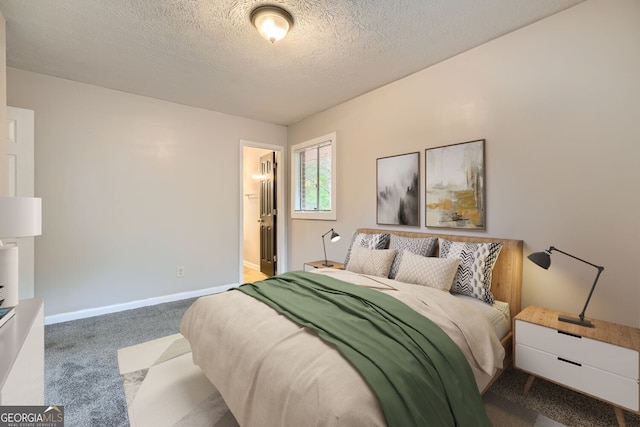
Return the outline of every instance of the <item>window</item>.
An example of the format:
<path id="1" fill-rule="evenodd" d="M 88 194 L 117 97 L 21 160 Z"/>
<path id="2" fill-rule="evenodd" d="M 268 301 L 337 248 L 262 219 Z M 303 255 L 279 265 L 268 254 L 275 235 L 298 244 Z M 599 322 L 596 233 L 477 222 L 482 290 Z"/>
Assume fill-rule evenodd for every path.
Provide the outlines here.
<path id="1" fill-rule="evenodd" d="M 315 139 L 294 145 L 291 149 L 292 157 L 292 218 L 305 219 L 336 220 L 336 134 L 332 133 Z"/>

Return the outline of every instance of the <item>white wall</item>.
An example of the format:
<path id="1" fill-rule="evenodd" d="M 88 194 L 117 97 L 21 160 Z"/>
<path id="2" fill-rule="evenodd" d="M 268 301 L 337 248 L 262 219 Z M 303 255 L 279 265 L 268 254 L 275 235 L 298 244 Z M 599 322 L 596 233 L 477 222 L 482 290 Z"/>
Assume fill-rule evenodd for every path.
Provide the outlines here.
<path id="1" fill-rule="evenodd" d="M 240 212 L 239 193 L 240 139 L 254 140 L 281 146 L 286 145 L 286 127 L 274 125 L 9 68 L 7 72 L 9 105 L 35 110 L 36 195 L 43 198 L 43 235 L 36 238 L 36 296 L 45 298 L 46 315 L 50 315 L 126 303 L 161 296 L 238 283 Z M 177 266 L 184 267 L 185 278 L 176 278 Z"/>
<path id="2" fill-rule="evenodd" d="M 636 218 L 640 210 L 640 24 L 640 3 L 636 0 L 589 0 L 561 13 L 507 35 L 420 72 L 290 126 L 288 136 L 289 145 L 337 130 L 339 195 L 338 222 L 291 220 L 289 234 L 289 266 L 300 266 L 304 261 L 322 258 L 321 234 L 331 227 L 348 238 L 327 246 L 328 257 L 342 261 L 355 227 L 376 227 L 376 158 L 421 150 L 422 166 L 426 148 L 486 138 L 487 230 L 472 234 L 525 240 L 525 254 L 554 246 L 605 267 L 586 315 L 632 326 L 640 326 L 640 244 Z M 532 304 L 579 314 L 597 270 L 559 254 L 553 256 L 553 267 L 546 272 L 524 259 L 523 307 Z"/>
<path id="3" fill-rule="evenodd" d="M 6 21 L 1 11 L 0 12 L 0 135 L 7 135 L 6 120 L 6 34 Z M 8 164 L 6 158 L 6 148 L 7 138 L 0 138 L 0 154 L 2 161 L 0 161 L 0 196 L 5 196 L 9 194 L 8 181 L 7 176 Z"/>

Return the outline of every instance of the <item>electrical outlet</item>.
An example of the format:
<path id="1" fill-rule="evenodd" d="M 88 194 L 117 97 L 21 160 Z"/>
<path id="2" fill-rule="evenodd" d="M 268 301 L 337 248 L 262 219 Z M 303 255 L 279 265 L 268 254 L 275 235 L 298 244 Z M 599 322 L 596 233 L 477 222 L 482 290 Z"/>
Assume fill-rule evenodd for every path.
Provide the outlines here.
<path id="1" fill-rule="evenodd" d="M 176 272 L 176 277 L 179 278 L 185 277 L 184 276 L 184 267 L 177 267 Z"/>

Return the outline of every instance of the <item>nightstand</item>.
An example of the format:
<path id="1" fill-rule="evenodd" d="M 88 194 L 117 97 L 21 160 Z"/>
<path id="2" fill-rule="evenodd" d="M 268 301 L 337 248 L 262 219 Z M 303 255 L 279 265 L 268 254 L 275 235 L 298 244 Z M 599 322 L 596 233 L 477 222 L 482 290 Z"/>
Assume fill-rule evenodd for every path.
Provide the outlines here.
<path id="1" fill-rule="evenodd" d="M 595 327 L 591 328 L 563 322 L 557 320 L 559 312 L 534 306 L 529 306 L 514 318 L 514 367 L 530 374 L 522 394 L 527 395 L 536 377 L 540 377 L 563 386 L 612 404 L 619 426 L 625 427 L 624 410 L 640 414 L 640 329 L 591 319 Z"/>
<path id="2" fill-rule="evenodd" d="M 306 271 L 310 271 L 314 269 L 321 268 L 325 268 L 344 269 L 344 264 L 339 262 L 328 260 L 327 262 L 332 265 L 328 267 L 324 265 L 325 261 L 326 260 L 318 260 L 320 261 L 305 262 L 302 268 Z"/>

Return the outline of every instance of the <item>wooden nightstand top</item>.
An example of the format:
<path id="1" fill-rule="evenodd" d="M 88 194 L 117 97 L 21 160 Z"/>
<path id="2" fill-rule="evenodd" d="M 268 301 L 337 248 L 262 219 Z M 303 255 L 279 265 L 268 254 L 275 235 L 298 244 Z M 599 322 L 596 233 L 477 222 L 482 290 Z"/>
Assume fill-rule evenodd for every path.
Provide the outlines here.
<path id="1" fill-rule="evenodd" d="M 594 324 L 593 328 L 586 327 L 565 322 L 559 321 L 557 316 L 560 314 L 577 317 L 577 315 L 544 308 L 535 306 L 528 306 L 515 317 L 514 320 L 520 320 L 551 328 L 572 334 L 585 337 L 604 342 L 639 351 L 640 353 L 640 329 L 608 322 L 590 318 L 588 319 Z"/>
<path id="2" fill-rule="evenodd" d="M 326 260 L 318 260 L 320 261 L 304 262 L 305 266 L 309 266 L 315 268 L 329 268 L 340 269 L 344 269 L 344 267 L 343 263 L 338 262 L 330 260 L 328 260 L 328 264 L 333 264 L 329 267 L 328 267 L 324 265 L 325 261 Z"/>

